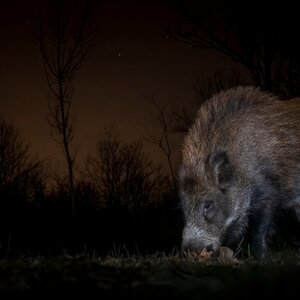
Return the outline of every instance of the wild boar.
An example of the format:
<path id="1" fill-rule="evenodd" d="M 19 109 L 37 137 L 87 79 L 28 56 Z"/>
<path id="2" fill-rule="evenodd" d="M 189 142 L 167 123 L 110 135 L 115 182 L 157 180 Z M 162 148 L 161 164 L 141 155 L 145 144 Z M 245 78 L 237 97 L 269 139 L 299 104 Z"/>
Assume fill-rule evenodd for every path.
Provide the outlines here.
<path id="1" fill-rule="evenodd" d="M 179 172 L 179 192 L 181 200 L 185 223 L 182 235 L 182 249 L 200 250 L 204 248 L 217 252 L 220 246 L 228 247 L 234 250 L 246 233 L 249 237 L 250 248 L 253 256 L 258 257 L 264 257 L 268 250 L 268 240 L 277 230 L 276 219 L 287 211 L 291 211 L 300 221 L 300 100 L 294 99 L 282 101 L 273 95 L 251 86 L 244 87 L 240 86 L 218 93 L 201 105 L 194 123 L 189 130 L 184 140 L 182 150 L 182 161 Z"/>

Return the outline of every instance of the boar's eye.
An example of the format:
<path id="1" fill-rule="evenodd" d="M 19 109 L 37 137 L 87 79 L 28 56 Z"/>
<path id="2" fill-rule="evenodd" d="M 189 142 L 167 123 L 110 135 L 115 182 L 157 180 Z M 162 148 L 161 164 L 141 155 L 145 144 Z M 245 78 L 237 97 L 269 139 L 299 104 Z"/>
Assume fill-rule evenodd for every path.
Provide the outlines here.
<path id="1" fill-rule="evenodd" d="M 203 205 L 203 214 L 204 218 L 208 221 L 211 221 L 213 218 L 215 214 L 215 205 L 213 201 L 205 201 Z"/>

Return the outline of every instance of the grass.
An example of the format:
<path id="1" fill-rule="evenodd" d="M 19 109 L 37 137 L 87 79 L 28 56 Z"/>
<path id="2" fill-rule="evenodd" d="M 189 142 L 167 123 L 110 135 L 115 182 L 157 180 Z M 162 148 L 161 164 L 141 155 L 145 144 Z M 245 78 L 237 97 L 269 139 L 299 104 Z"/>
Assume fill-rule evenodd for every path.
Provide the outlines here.
<path id="1" fill-rule="evenodd" d="M 169 296 L 176 299 L 182 298 L 187 299 L 198 299 L 205 297 L 227 297 L 248 299 L 260 296 L 282 296 L 297 295 L 300 291 L 299 279 L 300 275 L 300 253 L 295 251 L 288 251 L 269 254 L 267 258 L 261 261 L 256 261 L 250 258 L 245 258 L 235 265 L 221 265 L 217 259 L 204 260 L 191 253 L 184 255 L 177 253 L 166 255 L 162 253 L 146 256 L 132 256 L 118 248 L 105 258 L 85 253 L 71 256 L 66 253 L 59 257 L 47 258 L 42 256 L 30 257 L 23 256 L 18 259 L 10 260 L 6 259 L 0 260 L 0 297 L 7 296 L 29 296 L 33 295 L 46 296 L 52 295 L 85 296 L 94 294 L 102 298 L 121 297 L 128 296 L 132 299 L 152 299 Z"/>

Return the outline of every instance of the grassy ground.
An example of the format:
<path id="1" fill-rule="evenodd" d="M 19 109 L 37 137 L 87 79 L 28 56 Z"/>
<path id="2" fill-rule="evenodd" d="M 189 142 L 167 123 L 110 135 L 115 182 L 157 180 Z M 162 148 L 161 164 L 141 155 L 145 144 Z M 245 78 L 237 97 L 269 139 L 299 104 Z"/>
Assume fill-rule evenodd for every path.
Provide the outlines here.
<path id="1" fill-rule="evenodd" d="M 296 252 L 285 252 L 271 255 L 261 262 L 246 259 L 237 264 L 220 264 L 217 259 L 203 259 L 192 255 L 180 256 L 175 254 L 171 256 L 159 255 L 140 257 L 116 255 L 100 258 L 96 256 L 84 255 L 71 256 L 65 255 L 53 258 L 37 257 L 24 257 L 13 260 L 4 259 L 0 261 L 0 298 L 7 296 L 29 296 L 33 295 L 46 296 L 90 296 L 96 299 L 112 298 L 113 296 L 130 297 L 130 299 L 152 299 L 170 296 L 176 299 L 182 298 L 187 299 L 202 299 L 206 297 L 212 298 L 219 296 L 246 299 L 254 299 L 259 296 L 272 296 L 296 297 L 300 291 L 300 254 Z"/>

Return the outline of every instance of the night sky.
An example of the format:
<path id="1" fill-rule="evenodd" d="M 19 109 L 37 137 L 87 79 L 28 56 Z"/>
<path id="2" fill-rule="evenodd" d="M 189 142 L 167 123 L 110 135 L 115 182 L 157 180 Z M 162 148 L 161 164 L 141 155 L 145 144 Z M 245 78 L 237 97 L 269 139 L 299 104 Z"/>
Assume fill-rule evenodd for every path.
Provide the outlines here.
<path id="1" fill-rule="evenodd" d="M 98 7 L 97 18 L 99 24 L 94 48 L 85 61 L 84 65 L 76 75 L 74 97 L 73 96 L 76 124 L 75 139 L 71 147 L 77 151 L 77 158 L 81 161 L 89 153 L 93 153 L 101 129 L 107 124 L 115 124 L 123 140 L 130 141 L 145 138 L 149 130 L 155 132 L 156 128 L 152 114 L 153 109 L 148 99 L 152 96 L 162 103 L 169 100 L 177 107 L 192 105 L 195 93 L 193 85 L 197 77 L 201 76 L 205 77 L 226 63 L 212 52 L 205 50 L 195 49 L 168 38 L 163 27 L 176 21 L 176 15 L 161 1 L 138 1 L 106 0 Z M 42 62 L 38 46 L 33 34 L 33 18 L 35 11 L 35 0 L 13 0 L 0 2 L 0 84 L 1 90 L 0 111 L 8 121 L 13 121 L 30 147 L 32 153 L 49 160 L 57 167 L 64 161 L 60 148 L 51 138 L 49 126 L 47 122 L 47 98 L 48 88 L 44 78 Z M 158 148 L 146 143 L 145 148 L 159 161 L 162 157 Z"/>

